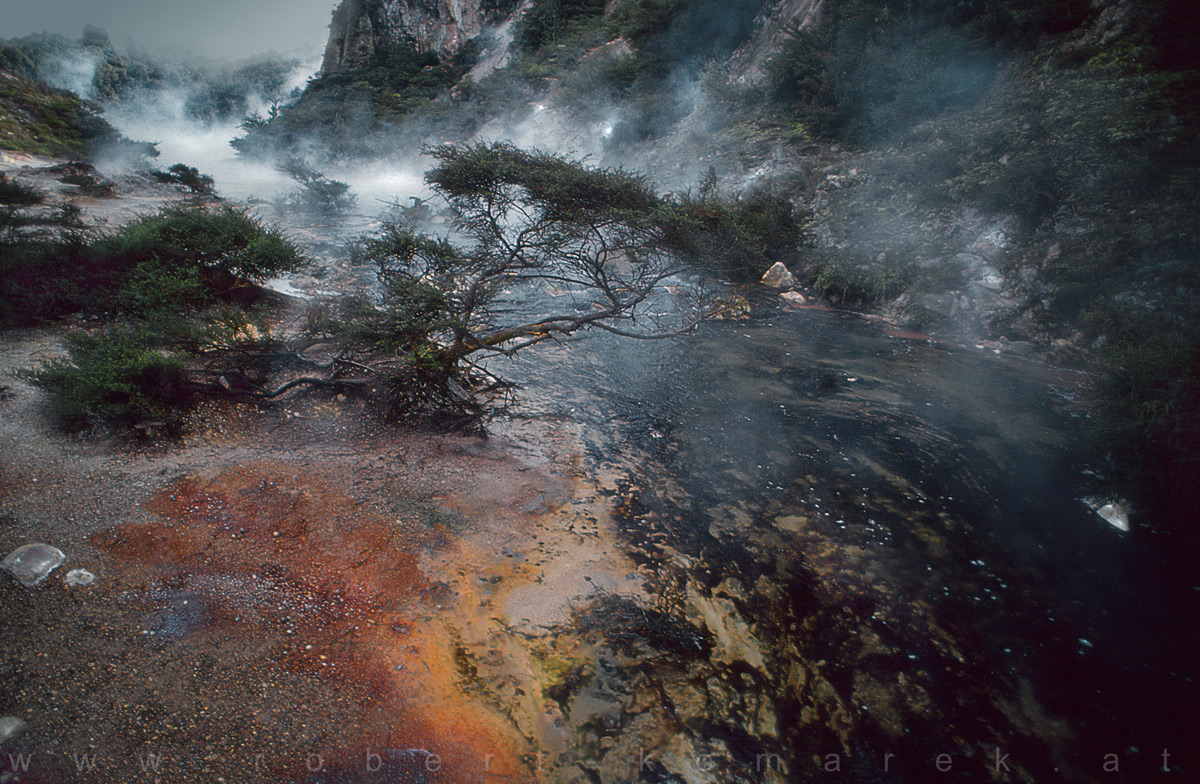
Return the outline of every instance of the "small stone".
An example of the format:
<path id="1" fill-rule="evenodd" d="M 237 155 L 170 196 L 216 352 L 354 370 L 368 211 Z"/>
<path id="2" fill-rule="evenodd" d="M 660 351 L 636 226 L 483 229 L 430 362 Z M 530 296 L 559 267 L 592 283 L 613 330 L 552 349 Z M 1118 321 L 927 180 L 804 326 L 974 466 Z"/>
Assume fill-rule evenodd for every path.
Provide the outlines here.
<path id="1" fill-rule="evenodd" d="M 748 300 L 738 294 L 732 294 L 718 300 L 709 311 L 709 317 L 718 320 L 732 320 L 743 319 L 751 315 L 751 306 Z"/>
<path id="2" fill-rule="evenodd" d="M 17 717 L 11 716 L 0 717 L 0 744 L 2 744 L 20 733 L 26 725 L 26 722 Z"/>
<path id="3" fill-rule="evenodd" d="M 960 310 L 960 304 L 955 296 L 948 294 L 926 294 L 921 299 L 919 304 L 924 309 L 944 318 L 951 318 Z"/>
<path id="4" fill-rule="evenodd" d="M 1129 514 L 1126 505 L 1119 501 L 1112 503 L 1108 503 L 1102 506 L 1097 512 L 1099 516 L 1116 529 L 1126 532 L 1130 531 L 1130 525 Z"/>
<path id="5" fill-rule="evenodd" d="M 21 546 L 8 555 L 0 565 L 2 569 L 11 575 L 26 587 L 31 588 L 40 584 L 59 566 L 66 560 L 64 554 L 55 547 L 41 543 L 34 543 Z"/>
<path id="6" fill-rule="evenodd" d="M 1001 348 L 1004 353 L 1016 356 L 1028 356 L 1035 351 L 1034 345 L 1030 341 L 1016 340 L 1010 341 L 1002 336 L 1000 339 Z"/>
<path id="7" fill-rule="evenodd" d="M 762 283 L 768 287 L 784 289 L 789 289 L 795 286 L 796 282 L 792 274 L 782 262 L 777 262 L 762 276 Z"/>
<path id="8" fill-rule="evenodd" d="M 782 530 L 793 532 L 800 532 L 804 530 L 808 522 L 805 517 L 797 515 L 786 515 L 775 518 L 775 525 Z"/>
<path id="9" fill-rule="evenodd" d="M 806 298 L 798 292 L 792 291 L 786 291 L 781 294 L 781 297 L 787 304 L 799 307 L 804 306 L 807 302 Z"/>
<path id="10" fill-rule="evenodd" d="M 91 585 L 97 580 L 94 574 L 84 569 L 75 569 L 70 571 L 65 575 L 64 582 L 67 587 L 83 587 Z"/>

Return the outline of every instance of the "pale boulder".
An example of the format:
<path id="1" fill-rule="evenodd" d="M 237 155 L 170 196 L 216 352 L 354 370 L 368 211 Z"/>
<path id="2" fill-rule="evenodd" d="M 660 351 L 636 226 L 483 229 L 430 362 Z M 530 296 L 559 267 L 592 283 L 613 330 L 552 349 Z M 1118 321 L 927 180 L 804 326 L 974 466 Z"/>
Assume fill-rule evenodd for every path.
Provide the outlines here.
<path id="1" fill-rule="evenodd" d="M 794 288 L 796 284 L 795 278 L 785 265 L 780 262 L 776 262 L 764 275 L 761 280 L 764 285 L 772 288 L 787 289 Z"/>

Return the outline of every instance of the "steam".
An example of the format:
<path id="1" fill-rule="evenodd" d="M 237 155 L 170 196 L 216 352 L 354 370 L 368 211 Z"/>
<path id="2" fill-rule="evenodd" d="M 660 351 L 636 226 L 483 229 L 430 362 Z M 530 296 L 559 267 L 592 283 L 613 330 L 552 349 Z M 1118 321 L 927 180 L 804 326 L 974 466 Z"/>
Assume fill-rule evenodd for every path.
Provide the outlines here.
<path id="1" fill-rule="evenodd" d="M 61 52 L 42 61 L 38 68 L 38 76 L 41 80 L 54 87 L 72 92 L 86 100 L 95 100 L 95 75 L 101 58 L 99 54 L 93 50 L 81 48 Z"/>
<path id="2" fill-rule="evenodd" d="M 202 119 L 189 110 L 197 88 L 171 84 L 157 89 L 144 90 L 106 107 L 105 118 L 127 138 L 156 143 L 160 160 L 168 165 L 178 162 L 193 166 L 214 178 L 218 193 L 239 200 L 266 199 L 292 185 L 291 181 L 269 162 L 237 158 L 228 142 L 243 134 L 240 116 L 220 119 Z M 285 81 L 289 92 L 304 84 L 320 64 L 317 59 L 309 59 L 295 68 Z M 275 97 L 253 93 L 246 96 L 251 111 L 266 113 Z"/>
<path id="3" fill-rule="evenodd" d="M 180 162 L 214 178 L 217 194 L 240 201 L 279 206 L 298 184 L 277 168 L 282 161 L 298 157 L 330 179 L 347 183 L 358 202 L 351 223 L 369 222 L 387 205 L 430 196 L 422 177 L 431 162 L 420 153 L 427 144 L 501 141 L 562 154 L 594 164 L 642 171 L 668 190 L 693 187 L 712 162 L 705 137 L 710 107 L 691 53 L 709 51 L 715 39 L 732 46 L 740 17 L 762 0 L 741 0 L 736 11 L 714 8 L 700 25 L 694 12 L 668 38 L 676 54 L 658 57 L 666 69 L 661 79 L 655 79 L 656 100 L 638 102 L 619 92 L 602 74 L 621 59 L 641 56 L 623 40 L 604 45 L 586 56 L 580 73 L 563 79 L 561 85 L 533 93 L 513 74 L 515 23 L 511 20 L 480 36 L 481 58 L 468 77 L 472 98 L 436 101 L 429 112 L 419 110 L 372 139 L 365 155 L 338 158 L 326 141 L 327 125 L 313 129 L 308 138 L 293 138 L 260 156 L 238 155 L 229 142 L 247 134 L 242 125 L 245 115 L 270 116 L 273 110 L 297 101 L 320 66 L 320 55 L 303 57 L 285 79 L 263 92 L 239 71 L 242 65 L 162 60 L 161 74 L 141 89 L 113 100 L 110 87 L 96 88 L 109 74 L 101 69 L 114 54 L 103 35 L 104 46 L 68 43 L 38 64 L 45 81 L 89 99 L 105 101 L 105 118 L 128 139 L 154 143 L 160 155 L 154 165 L 161 169 Z M 110 173 L 125 168 L 129 162 L 115 158 L 98 163 Z M 344 124 L 355 129 L 359 120 L 347 103 Z M 363 125 L 374 124 L 363 105 Z M 278 64 L 288 57 L 269 54 Z"/>
<path id="4" fill-rule="evenodd" d="M 164 167 L 181 162 L 213 177 L 217 193 L 226 198 L 252 203 L 271 204 L 296 188 L 296 182 L 278 169 L 278 159 L 238 156 L 229 142 L 244 135 L 241 115 L 214 119 L 198 117 L 192 109 L 199 87 L 172 83 L 157 89 L 145 89 L 105 106 L 105 118 L 126 138 L 154 143 L 159 153 L 158 162 Z M 377 161 L 323 165 L 322 170 L 328 177 L 348 183 L 358 199 L 359 219 L 375 217 L 389 202 L 425 192 L 421 170 L 408 163 L 382 163 Z M 288 75 L 279 94 L 265 95 L 251 91 L 245 97 L 249 113 L 267 114 L 278 101 L 289 96 L 294 98 L 319 68 L 320 57 L 308 57 Z M 93 74 L 87 73 L 85 58 L 77 58 L 58 71 L 60 84 L 68 73 L 89 84 Z M 124 165 L 121 160 L 100 161 L 101 168 L 114 172 Z"/>

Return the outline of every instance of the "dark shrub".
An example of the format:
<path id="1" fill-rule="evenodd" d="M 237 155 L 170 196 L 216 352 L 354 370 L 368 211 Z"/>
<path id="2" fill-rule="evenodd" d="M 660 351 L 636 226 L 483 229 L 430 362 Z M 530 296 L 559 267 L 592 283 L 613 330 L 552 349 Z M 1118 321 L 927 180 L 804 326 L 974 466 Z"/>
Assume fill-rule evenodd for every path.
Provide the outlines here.
<path id="1" fill-rule="evenodd" d="M 176 356 L 158 352 L 146 346 L 146 335 L 134 330 L 113 330 L 99 335 L 73 335 L 68 338 L 69 359 L 53 362 L 37 370 L 27 371 L 22 374 L 51 395 L 51 412 L 61 426 L 74 430 L 109 424 L 133 425 L 145 420 L 153 420 L 169 426 L 176 419 L 178 408 L 191 397 L 183 360 Z"/>

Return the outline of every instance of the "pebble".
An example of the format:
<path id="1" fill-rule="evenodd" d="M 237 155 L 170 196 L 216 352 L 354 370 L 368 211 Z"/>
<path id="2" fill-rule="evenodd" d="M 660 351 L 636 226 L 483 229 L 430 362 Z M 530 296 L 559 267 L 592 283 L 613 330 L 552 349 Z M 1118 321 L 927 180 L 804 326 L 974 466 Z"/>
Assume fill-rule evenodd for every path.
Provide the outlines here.
<path id="1" fill-rule="evenodd" d="M 0 744 L 2 744 L 15 736 L 21 732 L 27 723 L 20 718 L 12 716 L 0 717 Z"/>
<path id="2" fill-rule="evenodd" d="M 75 569 L 70 571 L 65 575 L 64 582 L 67 587 L 83 587 L 91 585 L 97 580 L 94 574 L 84 569 Z"/>
<path id="3" fill-rule="evenodd" d="M 21 546 L 9 554 L 0 565 L 2 569 L 11 575 L 26 587 L 31 588 L 37 586 L 65 561 L 65 555 L 55 547 L 42 543 L 34 543 Z"/>

